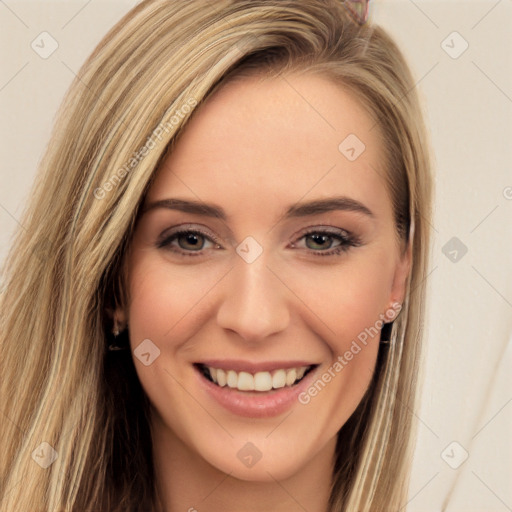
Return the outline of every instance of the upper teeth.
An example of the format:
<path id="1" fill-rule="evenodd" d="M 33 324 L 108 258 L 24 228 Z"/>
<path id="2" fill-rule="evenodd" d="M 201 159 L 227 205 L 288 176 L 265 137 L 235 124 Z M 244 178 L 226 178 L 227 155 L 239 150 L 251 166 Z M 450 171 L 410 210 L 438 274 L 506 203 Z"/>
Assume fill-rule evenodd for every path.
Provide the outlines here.
<path id="1" fill-rule="evenodd" d="M 285 369 L 279 369 L 272 372 L 264 371 L 253 374 L 244 371 L 238 372 L 231 370 L 218 369 L 206 366 L 213 381 L 222 387 L 226 386 L 243 391 L 267 391 L 293 385 L 298 380 L 302 378 L 309 367 L 307 366 L 297 368 Z"/>

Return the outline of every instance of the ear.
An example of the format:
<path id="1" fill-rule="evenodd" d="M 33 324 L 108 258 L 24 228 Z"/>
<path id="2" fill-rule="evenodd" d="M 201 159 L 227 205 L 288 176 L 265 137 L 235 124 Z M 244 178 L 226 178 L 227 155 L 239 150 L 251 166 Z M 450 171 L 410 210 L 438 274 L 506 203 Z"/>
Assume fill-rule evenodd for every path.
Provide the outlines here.
<path id="1" fill-rule="evenodd" d="M 403 304 L 405 297 L 407 280 L 410 273 L 412 262 L 412 238 L 410 238 L 405 251 L 402 251 L 397 262 L 393 279 L 391 294 L 389 299 L 390 305 L 396 303 Z"/>

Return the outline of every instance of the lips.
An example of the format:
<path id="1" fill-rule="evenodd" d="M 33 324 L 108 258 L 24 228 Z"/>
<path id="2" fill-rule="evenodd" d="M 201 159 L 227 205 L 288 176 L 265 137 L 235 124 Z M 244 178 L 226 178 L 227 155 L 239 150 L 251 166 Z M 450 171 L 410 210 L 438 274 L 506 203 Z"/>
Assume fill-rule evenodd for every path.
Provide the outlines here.
<path id="1" fill-rule="evenodd" d="M 225 409 L 239 416 L 258 418 L 272 417 L 284 413 L 294 405 L 298 405 L 298 396 L 313 382 L 318 371 L 319 364 L 304 361 L 273 362 L 256 364 L 243 361 L 230 361 L 210 360 L 193 364 L 199 380 L 199 386 L 206 395 L 206 399 L 211 403 L 216 403 Z"/>

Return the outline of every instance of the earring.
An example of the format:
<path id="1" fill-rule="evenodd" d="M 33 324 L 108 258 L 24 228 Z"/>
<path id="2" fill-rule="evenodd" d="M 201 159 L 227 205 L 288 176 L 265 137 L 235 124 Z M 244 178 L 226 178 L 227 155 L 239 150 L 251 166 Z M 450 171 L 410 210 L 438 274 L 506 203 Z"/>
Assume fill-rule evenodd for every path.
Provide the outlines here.
<path id="1" fill-rule="evenodd" d="M 380 343 L 384 345 L 390 345 L 392 336 L 394 322 L 396 318 L 400 312 L 402 308 L 402 304 L 398 302 L 394 302 L 390 308 L 386 312 L 385 316 L 392 320 L 383 324 L 381 331 Z"/>
<path id="2" fill-rule="evenodd" d="M 393 321 L 386 323 L 382 326 L 381 330 L 380 339 L 380 344 L 383 345 L 389 346 L 391 342 L 392 331 L 393 327 L 394 321 Z"/>
<path id="3" fill-rule="evenodd" d="M 127 346 L 122 344 L 121 345 L 117 343 L 117 338 L 119 335 L 121 331 L 120 332 L 119 325 L 117 319 L 114 319 L 114 325 L 112 331 L 113 334 L 115 339 L 114 343 L 110 343 L 108 346 L 108 350 L 111 351 L 123 350 L 127 348 Z"/>

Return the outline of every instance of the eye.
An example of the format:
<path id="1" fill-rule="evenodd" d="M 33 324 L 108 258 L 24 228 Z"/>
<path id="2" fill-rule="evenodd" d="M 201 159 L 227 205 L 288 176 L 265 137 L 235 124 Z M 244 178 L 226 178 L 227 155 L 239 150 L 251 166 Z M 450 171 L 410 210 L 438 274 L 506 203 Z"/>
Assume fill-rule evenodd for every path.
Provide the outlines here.
<path id="1" fill-rule="evenodd" d="M 185 229 L 183 227 L 180 229 L 164 235 L 157 243 L 157 247 L 171 250 L 173 252 L 188 256 L 198 256 L 202 255 L 204 250 L 212 248 L 218 249 L 222 248 L 216 240 L 214 236 L 206 233 L 199 229 L 195 228 Z"/>
<path id="2" fill-rule="evenodd" d="M 360 239 L 354 235 L 344 230 L 331 228 L 329 229 L 321 228 L 310 229 L 297 239 L 297 242 L 292 243 L 290 247 L 297 248 L 304 248 L 308 252 L 317 256 L 333 256 L 347 251 L 351 248 L 361 245 Z M 156 244 L 157 248 L 171 251 L 184 256 L 202 256 L 207 249 L 222 249 L 222 247 L 214 235 L 197 228 L 186 228 L 186 226 L 181 226 L 168 233 L 164 233 Z M 305 247 L 297 244 L 304 239 Z"/>
<path id="3" fill-rule="evenodd" d="M 344 230 L 338 229 L 324 229 L 317 228 L 309 230 L 301 236 L 298 240 L 305 240 L 306 249 L 308 249 L 314 254 L 320 256 L 327 256 L 339 254 L 347 251 L 351 248 L 361 245 L 359 238 L 352 234 Z M 291 247 L 297 247 L 295 242 Z"/>

